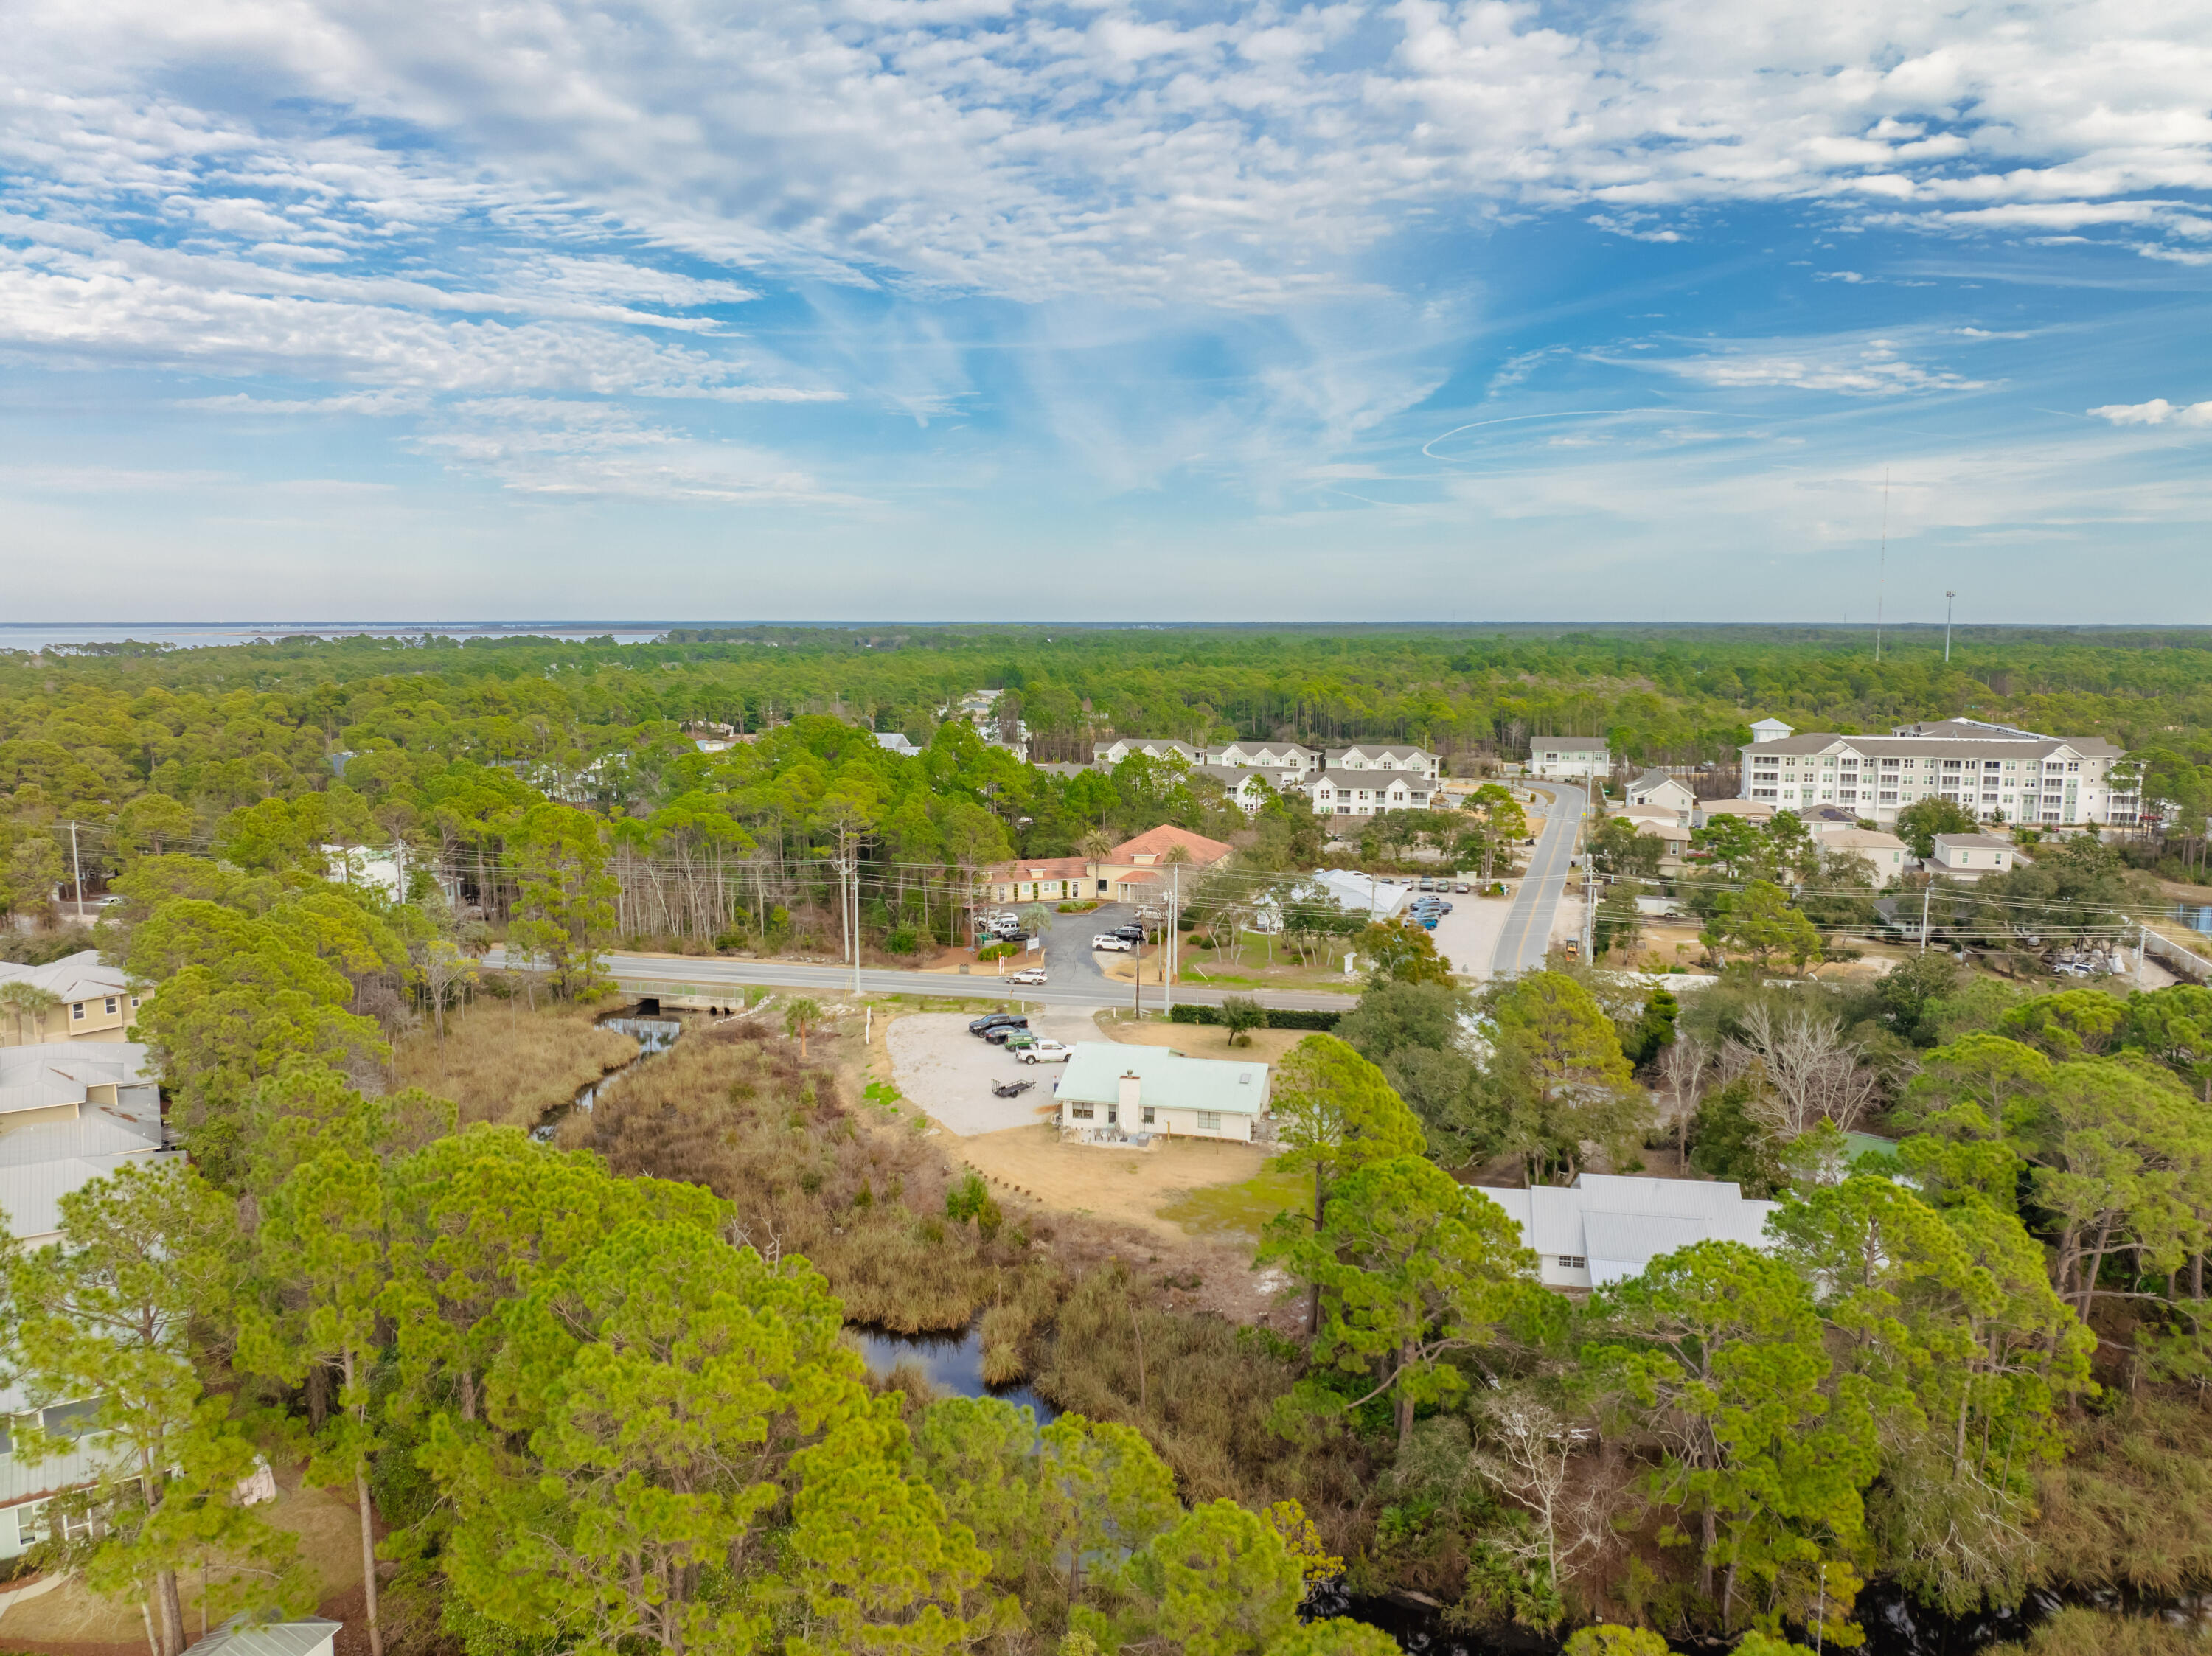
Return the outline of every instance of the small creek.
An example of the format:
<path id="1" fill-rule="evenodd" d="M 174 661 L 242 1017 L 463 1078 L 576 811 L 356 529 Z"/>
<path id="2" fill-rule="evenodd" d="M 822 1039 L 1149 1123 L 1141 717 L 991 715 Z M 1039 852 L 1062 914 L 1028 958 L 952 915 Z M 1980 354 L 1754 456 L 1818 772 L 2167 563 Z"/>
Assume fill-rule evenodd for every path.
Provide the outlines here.
<path id="1" fill-rule="evenodd" d="M 969 1398 L 991 1397 L 1033 1410 L 1040 1424 L 1054 1419 L 1059 1411 L 1025 1385 L 990 1387 L 982 1377 L 982 1344 L 979 1323 L 959 1333 L 901 1334 L 858 1324 L 848 1325 L 861 1346 L 870 1370 L 884 1377 L 902 1363 L 920 1368 L 930 1383 L 940 1390 Z"/>
<path id="2" fill-rule="evenodd" d="M 2000 1641 L 2024 1641 L 2036 1625 L 2065 1605 L 2075 1604 L 2164 1620 L 2172 1624 L 2212 1629 L 2212 1593 L 2186 1593 L 2170 1598 L 2141 1598 L 2104 1592 L 2061 1593 L 2033 1589 L 2020 1607 L 1954 1618 L 1916 1604 L 1896 1582 L 1882 1579 L 1869 1585 L 1857 1599 L 1858 1620 L 1866 1637 L 1858 1656 L 1970 1656 Z M 1480 1635 L 1452 1632 L 1444 1628 L 1441 1611 L 1403 1598 L 1358 1599 L 1324 1587 L 1307 1606 L 1310 1615 L 1346 1617 L 1386 1631 L 1413 1656 L 1557 1656 L 1561 1641 L 1512 1629 Z M 1721 1652 L 1727 1641 L 1674 1641 L 1674 1649 L 1685 1653 Z"/>
<path id="3" fill-rule="evenodd" d="M 590 1112 L 598 1098 L 624 1077 L 651 1059 L 672 1048 L 686 1027 L 681 1017 L 672 1013 L 650 1016 L 638 1016 L 639 1009 L 631 1006 L 596 1019 L 598 1026 L 630 1036 L 639 1043 L 639 1052 L 626 1063 L 579 1088 L 571 1103 L 548 1112 L 532 1130 L 532 1137 L 540 1142 L 551 1142 L 564 1120 L 577 1111 Z"/>

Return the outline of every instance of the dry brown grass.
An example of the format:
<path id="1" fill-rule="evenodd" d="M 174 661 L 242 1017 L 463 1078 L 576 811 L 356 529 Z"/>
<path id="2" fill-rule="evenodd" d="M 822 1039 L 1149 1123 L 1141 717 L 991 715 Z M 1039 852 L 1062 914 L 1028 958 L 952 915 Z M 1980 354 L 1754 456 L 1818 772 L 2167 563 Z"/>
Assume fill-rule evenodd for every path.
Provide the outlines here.
<path id="1" fill-rule="evenodd" d="M 906 1332 L 964 1327 L 988 1305 L 1021 1296 L 1036 1263 L 1021 1222 L 1010 1218 L 993 1240 L 945 1216 L 945 1193 L 955 1176 L 935 1149 L 909 1131 L 868 1131 L 841 1101 L 836 1074 L 826 1063 L 803 1064 L 794 1044 L 759 1028 L 733 1023 L 695 1031 L 611 1091 L 591 1114 L 570 1119 L 560 1142 L 599 1151 L 618 1174 L 647 1174 L 704 1185 L 736 1205 L 739 1227 L 757 1248 L 803 1254 L 823 1271 L 853 1319 Z"/>
<path id="2" fill-rule="evenodd" d="M 2082 1428 L 2072 1454 L 2043 1476 L 2039 1519 L 2033 1530 L 2042 1556 L 2041 1579 L 2055 1586 L 2167 1593 L 2212 1582 L 2212 1463 L 2205 1459 L 2204 1445 L 2212 1439 L 2212 1410 L 2189 1400 L 2145 1396 Z"/>
<path id="3" fill-rule="evenodd" d="M 635 1058 L 638 1045 L 632 1038 L 592 1023 L 604 1007 L 562 1005 L 532 1011 L 513 1003 L 480 1002 L 448 1013 L 443 1044 L 428 1023 L 396 1045 L 393 1061 L 399 1087 L 416 1086 L 457 1102 L 461 1127 L 480 1121 L 526 1127 L 572 1101 L 580 1088 Z"/>
<path id="4" fill-rule="evenodd" d="M 1167 1285 L 1116 1262 L 1089 1272 L 1063 1302 L 1031 1374 L 1038 1392 L 1065 1410 L 1136 1426 L 1152 1441 L 1177 1476 L 1185 1499 L 1194 1501 L 1224 1496 L 1252 1505 L 1293 1495 L 1304 1504 L 1334 1547 L 1364 1528 L 1357 1511 L 1362 1502 L 1364 1458 L 1358 1446 L 1337 1440 L 1312 1448 L 1297 1447 L 1269 1429 L 1274 1404 L 1296 1382 L 1302 1366 L 1295 1348 L 1260 1331 L 1241 1329 L 1218 1318 L 1164 1310 L 1158 1302 Z"/>
<path id="5" fill-rule="evenodd" d="M 2024 1644 L 2007 1643 L 1991 1647 L 1987 1656 L 2202 1656 L 2208 1645 L 2200 1630 L 2142 1617 L 2130 1617 L 2081 1608 L 2061 1610 L 2035 1630 Z"/>

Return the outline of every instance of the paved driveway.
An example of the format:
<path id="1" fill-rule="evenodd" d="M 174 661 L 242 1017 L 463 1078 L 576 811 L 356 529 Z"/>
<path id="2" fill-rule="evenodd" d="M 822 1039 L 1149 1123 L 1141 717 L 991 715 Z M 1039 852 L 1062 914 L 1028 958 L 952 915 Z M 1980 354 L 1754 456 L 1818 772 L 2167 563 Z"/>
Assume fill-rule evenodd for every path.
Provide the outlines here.
<path id="1" fill-rule="evenodd" d="M 948 1131 L 964 1137 L 1039 1122 L 1050 1113 L 1053 1085 L 1064 1068 L 1057 1064 L 1022 1065 L 1003 1049 L 968 1033 L 966 1014 L 919 1014 L 897 1018 L 886 1034 L 898 1089 Z M 1032 1007 L 1028 1015 L 1036 1033 L 1066 1042 L 1103 1039 L 1089 1011 Z M 1033 1090 L 1011 1100 L 993 1096 L 991 1085 L 1008 1079 L 1036 1081 Z"/>
<path id="2" fill-rule="evenodd" d="M 1492 974 L 1498 943 L 1511 907 L 1511 899 L 1455 893 L 1445 900 L 1453 904 L 1453 912 L 1442 917 L 1433 934 L 1438 951 L 1455 974 L 1483 980 Z"/>

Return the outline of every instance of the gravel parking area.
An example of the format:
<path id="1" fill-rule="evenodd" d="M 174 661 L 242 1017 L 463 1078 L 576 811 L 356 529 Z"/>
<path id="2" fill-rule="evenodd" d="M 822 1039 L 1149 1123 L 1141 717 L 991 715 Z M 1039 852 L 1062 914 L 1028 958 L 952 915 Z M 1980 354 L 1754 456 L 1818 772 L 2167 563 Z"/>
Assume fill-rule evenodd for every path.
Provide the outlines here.
<path id="1" fill-rule="evenodd" d="M 1021 1065 L 1003 1049 L 967 1033 L 972 1014 L 915 1014 L 896 1019 L 887 1032 L 887 1043 L 899 1091 L 950 1132 L 967 1137 L 1044 1120 L 1053 1107 L 1052 1089 L 1063 1067 L 1058 1064 Z M 1069 1043 L 1103 1039 L 1091 1012 L 1081 1008 L 1031 1008 L 1028 1013 L 1034 1033 Z M 1036 1081 L 1035 1089 L 1014 1099 L 994 1097 L 992 1085 L 1008 1079 Z"/>
<path id="2" fill-rule="evenodd" d="M 1469 893 L 1454 894 L 1446 899 L 1455 906 L 1452 913 L 1441 918 L 1432 935 L 1439 953 L 1455 974 L 1485 980 L 1491 976 L 1498 939 L 1511 907 L 1510 897 L 1484 897 Z"/>

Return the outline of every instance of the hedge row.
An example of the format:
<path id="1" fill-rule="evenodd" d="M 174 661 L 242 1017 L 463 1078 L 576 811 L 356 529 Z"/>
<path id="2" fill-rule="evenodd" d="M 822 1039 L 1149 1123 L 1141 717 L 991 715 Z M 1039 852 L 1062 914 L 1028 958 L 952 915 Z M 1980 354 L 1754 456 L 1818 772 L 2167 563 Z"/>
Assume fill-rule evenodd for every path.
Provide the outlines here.
<path id="1" fill-rule="evenodd" d="M 1263 1028 L 1331 1032 L 1343 1015 L 1339 1011 L 1278 1009 L 1266 1009 Z M 1220 1025 L 1224 1021 L 1220 1009 L 1209 1005 L 1185 1004 L 1170 1009 L 1170 1021 L 1184 1024 Z"/>

